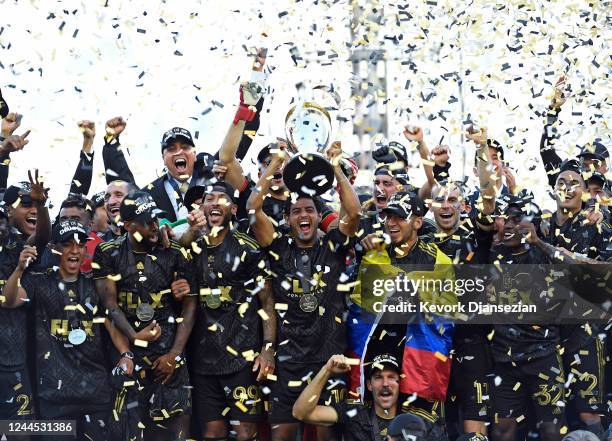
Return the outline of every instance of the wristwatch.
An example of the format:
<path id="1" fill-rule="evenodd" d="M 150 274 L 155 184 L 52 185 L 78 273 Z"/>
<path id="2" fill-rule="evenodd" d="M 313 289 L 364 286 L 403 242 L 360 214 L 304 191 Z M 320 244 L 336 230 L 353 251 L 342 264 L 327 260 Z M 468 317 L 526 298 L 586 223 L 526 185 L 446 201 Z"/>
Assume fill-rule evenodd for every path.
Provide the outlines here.
<path id="1" fill-rule="evenodd" d="M 132 360 L 134 359 L 134 355 L 133 352 L 129 351 L 125 352 L 123 352 L 120 357 L 121 358 L 126 358 Z"/>

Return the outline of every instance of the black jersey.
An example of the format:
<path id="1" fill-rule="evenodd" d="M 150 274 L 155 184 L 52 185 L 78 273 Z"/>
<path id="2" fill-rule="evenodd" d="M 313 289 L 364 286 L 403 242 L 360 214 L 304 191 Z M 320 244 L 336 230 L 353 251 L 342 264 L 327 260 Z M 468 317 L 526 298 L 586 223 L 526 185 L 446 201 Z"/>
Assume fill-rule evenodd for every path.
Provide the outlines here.
<path id="1" fill-rule="evenodd" d="M 11 309 L 0 307 L 0 323 L 2 323 L 2 332 L 0 332 L 0 371 L 13 371 L 24 366 L 26 362 L 27 318 L 26 308 L 22 307 Z M 0 247 L 0 283 L 3 287 L 7 280 L 15 269 L 18 263 L 19 257 L 24 245 L 21 235 L 17 235 L 9 233 L 5 241 Z"/>
<path id="2" fill-rule="evenodd" d="M 508 324 L 495 324 L 493 337 L 491 343 L 493 357 L 498 362 L 518 362 L 541 358 L 555 354 L 560 340 L 560 326 L 553 324 L 546 324 L 510 323 Z M 540 293 L 548 290 L 551 279 L 546 276 L 550 272 L 549 259 L 535 248 L 513 253 L 504 246 L 493 249 L 493 260 L 496 264 L 507 265 L 511 264 L 524 265 L 529 271 L 529 282 L 525 285 L 518 276 L 506 281 L 496 295 L 503 296 L 511 291 L 519 293 L 526 292 L 530 299 L 535 300 L 540 299 Z M 554 310 L 553 306 L 544 299 L 536 304 L 538 314 L 545 316 L 547 310 Z M 508 317 L 508 321 L 512 321 L 513 317 Z"/>
<path id="3" fill-rule="evenodd" d="M 261 307 L 258 297 L 264 283 L 266 266 L 264 256 L 253 238 L 237 231 L 227 233 L 223 241 L 215 247 L 208 246 L 202 238 L 195 243 L 192 267 L 198 283 L 193 291 L 199 294 L 199 304 L 196 321 L 190 340 L 190 356 L 193 371 L 205 375 L 223 375 L 238 372 L 246 366 L 260 350 L 262 345 L 261 326 L 261 318 L 258 311 Z"/>
<path id="4" fill-rule="evenodd" d="M 567 221 L 561 225 L 557 225 L 557 216 L 555 212 L 552 216 L 548 237 L 546 239 L 549 243 L 555 246 L 564 248 L 573 252 L 581 254 L 593 259 L 604 261 L 612 261 L 612 231 L 611 226 L 604 222 L 594 225 L 585 225 L 586 215 L 582 212 Z"/>
<path id="5" fill-rule="evenodd" d="M 167 353 L 173 345 L 177 324 L 176 320 L 181 314 L 181 302 L 176 301 L 171 292 L 171 284 L 175 280 L 184 278 L 189 282 L 192 293 L 196 284 L 192 278 L 188 252 L 173 240 L 169 249 L 158 245 L 149 253 L 134 252 L 126 234 L 114 240 L 99 244 L 94 254 L 93 271 L 95 279 L 108 278 L 116 282 L 119 306 L 132 326 L 137 331 L 147 326 L 150 320 L 138 319 L 138 309 L 140 304 L 147 304 L 154 312 L 153 319 L 161 326 L 161 337 L 154 342 L 149 342 L 147 347 L 134 346 L 134 352 L 136 356 L 148 357 L 149 362 L 153 362 L 153 358 Z"/>
<path id="6" fill-rule="evenodd" d="M 562 225 L 557 224 L 557 214 L 553 213 L 548 237 L 545 239 L 552 245 L 570 250 L 575 253 L 581 254 L 593 259 L 608 262 L 612 262 L 612 231 L 610 225 L 605 222 L 594 225 L 585 225 L 586 217 L 584 212 L 581 212 L 573 218 L 568 220 Z M 562 325 L 562 341 L 565 351 L 572 353 L 591 343 L 596 336 L 600 325 L 596 323 L 586 323 L 578 325 Z"/>
<path id="7" fill-rule="evenodd" d="M 67 282 L 62 280 L 58 272 L 50 271 L 46 273 L 27 273 L 22 280 L 22 284 L 35 309 L 36 380 L 38 397 L 46 401 L 82 405 L 87 409 L 106 409 L 111 399 L 111 392 L 109 380 L 109 366 L 107 362 L 104 339 L 104 309 L 100 304 L 93 280 L 90 276 L 81 273 L 76 282 Z M 77 345 L 71 336 L 71 332 L 80 332 L 86 339 Z"/>
<path id="8" fill-rule="evenodd" d="M 338 419 L 335 425 L 341 432 L 345 441 L 365 441 L 384 440 L 387 435 L 387 430 L 392 418 L 386 419 L 377 416 L 370 404 L 364 404 L 360 401 L 348 400 L 344 400 L 339 403 L 332 405 L 338 415 Z"/>
<path id="9" fill-rule="evenodd" d="M 487 263 L 493 241 L 494 231 L 486 231 L 481 228 L 474 218 L 469 217 L 459 225 L 457 229 L 453 234 L 447 235 L 443 233 L 431 233 L 421 237 L 426 242 L 431 242 L 436 244 L 440 250 L 450 258 L 454 264 L 482 264 Z"/>
<path id="10" fill-rule="evenodd" d="M 339 229 L 334 229 L 317 240 L 312 248 L 299 248 L 292 237 L 286 235 L 276 238 L 267 249 L 271 273 L 271 277 L 278 315 L 277 355 L 279 360 L 292 363 L 314 363 L 327 361 L 331 355 L 343 353 L 346 344 L 345 307 L 345 295 L 349 293 L 340 287 L 349 279 L 345 273 L 347 252 L 354 246 L 354 239 L 346 237 Z"/>

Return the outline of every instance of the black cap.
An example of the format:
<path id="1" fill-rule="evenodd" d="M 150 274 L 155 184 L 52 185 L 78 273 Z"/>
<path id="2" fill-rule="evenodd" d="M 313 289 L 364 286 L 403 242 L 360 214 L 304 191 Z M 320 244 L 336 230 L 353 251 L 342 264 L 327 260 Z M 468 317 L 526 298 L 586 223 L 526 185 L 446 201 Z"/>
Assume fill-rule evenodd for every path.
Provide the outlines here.
<path id="1" fill-rule="evenodd" d="M 8 114 L 10 111 L 9 107 L 7 103 L 3 98 L 1 90 L 0 91 L 0 116 L 1 118 L 5 118 Z"/>
<path id="2" fill-rule="evenodd" d="M 476 432 L 468 432 L 470 433 L 465 433 L 459 436 L 456 441 L 488 441 L 488 437 L 486 435 Z"/>
<path id="3" fill-rule="evenodd" d="M 72 239 L 76 239 L 79 242 L 83 242 L 89 239 L 86 229 L 79 221 L 72 219 L 66 219 L 55 224 L 53 228 L 52 241 L 55 243 L 61 243 L 66 242 Z"/>
<path id="4" fill-rule="evenodd" d="M 577 158 L 586 159 L 592 159 L 605 160 L 609 158 L 609 153 L 605 145 L 601 143 L 599 139 L 597 139 L 590 145 L 586 145 L 582 147 L 580 152 Z"/>
<path id="5" fill-rule="evenodd" d="M 276 143 L 271 143 L 261 149 L 257 155 L 257 161 L 259 164 L 263 163 L 266 159 L 268 157 L 271 155 L 271 150 L 274 149 L 278 149 L 278 144 Z"/>
<path id="6" fill-rule="evenodd" d="M 504 159 L 504 151 L 502 145 L 497 141 L 493 139 L 487 139 L 487 143 L 488 147 L 495 149 L 497 152 L 501 154 L 501 159 Z"/>
<path id="7" fill-rule="evenodd" d="M 140 190 L 129 193 L 123 200 L 120 207 L 120 216 L 122 221 L 136 221 L 145 223 L 153 219 L 165 214 L 165 212 L 157 208 L 157 205 L 149 193 Z"/>
<path id="8" fill-rule="evenodd" d="M 186 129 L 179 127 L 174 127 L 164 133 L 161 143 L 162 152 L 173 142 L 178 139 L 180 139 L 192 146 L 195 146 L 191 133 Z"/>
<path id="9" fill-rule="evenodd" d="M 559 173 L 566 171 L 572 171 L 577 173 L 580 174 L 582 173 L 582 167 L 580 163 L 577 159 L 565 159 L 561 164 Z"/>
<path id="10" fill-rule="evenodd" d="M 410 215 L 423 216 L 426 214 L 426 208 L 424 202 L 420 199 L 416 193 L 410 192 L 398 192 L 392 195 L 386 207 L 380 211 L 383 212 L 395 214 L 404 219 L 408 219 Z"/>
<path id="11" fill-rule="evenodd" d="M 505 194 L 497 199 L 496 205 L 499 209 L 499 213 L 506 214 L 512 206 L 520 209 L 523 213 L 523 217 L 531 218 L 529 220 L 537 223 L 541 215 L 541 211 L 538 205 L 533 202 L 534 198 L 533 193 L 525 193 L 517 195 Z"/>
<path id="12" fill-rule="evenodd" d="M 213 174 L 212 170 L 214 165 L 215 160 L 215 156 L 205 152 L 201 152 L 196 155 L 196 160 L 194 164 L 194 170 L 192 178 L 198 182 L 201 181 L 205 181 L 213 178 Z"/>
<path id="13" fill-rule="evenodd" d="M 224 181 L 217 181 L 215 182 L 210 182 L 205 185 L 197 185 L 189 188 L 184 198 L 184 205 L 190 210 L 195 209 L 192 206 L 196 200 L 204 197 L 206 193 L 219 192 L 225 193 L 228 197 L 231 203 L 235 203 L 235 198 L 237 197 L 237 193 L 233 186 Z"/>
<path id="14" fill-rule="evenodd" d="M 3 200 L 6 205 L 12 205 L 21 197 L 22 202 L 26 202 L 29 197 L 29 193 L 31 192 L 31 184 L 25 180 L 14 185 L 9 186 L 4 193 Z"/>
<path id="15" fill-rule="evenodd" d="M 392 420 L 387 429 L 387 435 L 395 438 L 399 440 L 407 440 L 422 441 L 426 440 L 427 431 L 427 427 L 423 419 L 416 415 L 409 413 L 404 413 L 397 416 Z"/>
<path id="16" fill-rule="evenodd" d="M 105 200 L 105 193 L 104 191 L 96 193 L 92 196 L 91 200 L 95 208 L 101 207 L 104 206 Z"/>
<path id="17" fill-rule="evenodd" d="M 396 357 L 390 354 L 386 353 L 377 355 L 370 361 L 368 372 L 368 376 L 371 376 L 376 370 L 389 369 L 393 370 L 398 373 L 401 373 L 401 368 L 399 363 Z"/>

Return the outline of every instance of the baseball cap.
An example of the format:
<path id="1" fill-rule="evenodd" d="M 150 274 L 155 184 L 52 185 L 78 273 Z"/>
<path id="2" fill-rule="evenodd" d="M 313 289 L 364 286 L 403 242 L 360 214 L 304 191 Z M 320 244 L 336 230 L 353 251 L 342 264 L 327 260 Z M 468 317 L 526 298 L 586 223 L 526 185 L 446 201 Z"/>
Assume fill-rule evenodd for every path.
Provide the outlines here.
<path id="1" fill-rule="evenodd" d="M 128 221 L 147 222 L 166 213 L 162 210 L 158 209 L 157 205 L 149 193 L 140 190 L 129 193 L 123 200 L 120 207 L 120 216 L 122 221 Z"/>
<path id="2" fill-rule="evenodd" d="M 29 194 L 31 191 L 31 184 L 26 181 L 22 181 L 8 187 L 4 193 L 3 200 L 6 205 L 13 205 L 20 197 L 22 202 L 27 203 L 29 202 Z"/>
<path id="3" fill-rule="evenodd" d="M 601 142 L 601 140 L 597 139 L 591 144 L 588 144 L 582 147 L 580 153 L 578 154 L 578 158 L 587 159 L 592 159 L 605 160 L 609 158 L 609 153 L 606 147 Z"/>
<path id="4" fill-rule="evenodd" d="M 387 429 L 387 435 L 395 438 L 399 440 L 406 440 L 423 441 L 426 439 L 427 431 L 427 426 L 421 417 L 410 413 L 404 413 L 397 416 L 392 420 Z"/>
<path id="5" fill-rule="evenodd" d="M 88 240 L 88 235 L 84 226 L 79 221 L 72 219 L 66 219 L 61 221 L 60 221 L 54 225 L 52 235 L 52 241 L 55 243 L 61 243 L 66 242 L 72 239 L 76 239 L 79 243 Z"/>
<path id="6" fill-rule="evenodd" d="M 228 197 L 231 203 L 235 203 L 235 198 L 237 197 L 237 193 L 233 186 L 224 181 L 218 181 L 214 182 L 211 182 L 206 185 L 197 185 L 189 188 L 185 195 L 184 202 L 185 206 L 190 210 L 194 208 L 192 206 L 196 200 L 204 197 L 206 193 L 219 192 L 225 193 Z"/>
<path id="7" fill-rule="evenodd" d="M 501 159 L 504 159 L 504 150 L 502 145 L 497 141 L 493 139 L 487 139 L 487 143 L 488 147 L 495 149 L 501 156 Z"/>
<path id="8" fill-rule="evenodd" d="M 368 376 L 371 376 L 374 371 L 379 370 L 385 369 L 390 369 L 396 371 L 397 373 L 401 373 L 400 365 L 396 357 L 390 354 L 386 353 L 377 355 L 372 359 L 369 365 Z"/>
<path id="9" fill-rule="evenodd" d="M 486 435 L 476 432 L 468 432 L 470 433 L 465 433 L 460 435 L 457 439 L 456 441 L 488 441 L 488 437 Z"/>
<path id="10" fill-rule="evenodd" d="M 423 216 L 426 214 L 426 208 L 424 202 L 420 199 L 416 193 L 410 192 L 398 192 L 392 195 L 386 207 L 381 210 L 381 212 L 395 214 L 404 219 L 408 219 L 410 215 Z"/>
<path id="11" fill-rule="evenodd" d="M 532 201 L 535 199 L 532 193 L 526 193 L 517 195 L 507 194 L 501 195 L 497 200 L 497 205 L 499 205 L 500 211 L 502 213 L 507 213 L 510 207 L 518 207 L 524 214 L 524 216 L 528 216 L 537 217 L 541 215 L 540 207 Z"/>
<path id="12" fill-rule="evenodd" d="M 265 159 L 271 155 L 271 149 L 278 148 L 278 144 L 276 143 L 270 143 L 261 149 L 257 155 L 257 162 L 261 164 L 261 163 L 265 161 Z"/>
<path id="13" fill-rule="evenodd" d="M 559 169 L 559 173 L 566 171 L 572 171 L 581 174 L 582 170 L 582 168 L 580 162 L 576 159 L 565 159 L 561 164 Z"/>
<path id="14" fill-rule="evenodd" d="M 174 127 L 164 133 L 162 139 L 161 143 L 162 153 L 174 140 L 181 139 L 191 146 L 195 146 L 191 133 L 186 129 L 179 127 Z"/>
<path id="15" fill-rule="evenodd" d="M 96 193 L 92 196 L 91 200 L 95 208 L 99 207 L 104 206 L 105 200 L 105 193 L 104 191 Z"/>

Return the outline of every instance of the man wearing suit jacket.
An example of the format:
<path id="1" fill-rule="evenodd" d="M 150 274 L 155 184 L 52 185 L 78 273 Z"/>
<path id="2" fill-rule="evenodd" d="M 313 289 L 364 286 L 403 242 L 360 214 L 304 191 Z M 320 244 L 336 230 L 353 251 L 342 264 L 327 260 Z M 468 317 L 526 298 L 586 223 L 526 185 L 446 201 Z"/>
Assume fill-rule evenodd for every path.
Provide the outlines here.
<path id="1" fill-rule="evenodd" d="M 167 213 L 167 219 L 173 222 L 187 216 L 189 210 L 183 205 L 183 200 L 193 176 L 194 166 L 196 159 L 196 149 L 191 133 L 186 129 L 179 127 L 174 127 L 163 134 L 161 145 L 163 161 L 167 172 L 142 189 L 150 193 L 158 207 Z"/>

